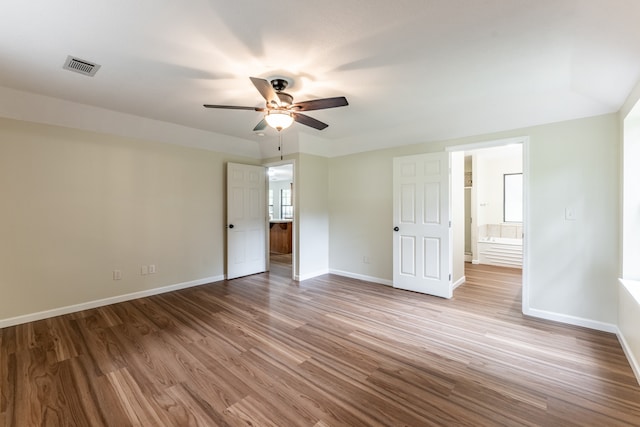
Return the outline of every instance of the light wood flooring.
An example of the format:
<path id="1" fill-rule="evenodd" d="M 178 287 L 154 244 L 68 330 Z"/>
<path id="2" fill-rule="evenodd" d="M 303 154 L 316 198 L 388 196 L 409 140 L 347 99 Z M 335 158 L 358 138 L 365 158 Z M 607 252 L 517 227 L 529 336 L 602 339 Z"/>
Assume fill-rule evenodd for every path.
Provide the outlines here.
<path id="1" fill-rule="evenodd" d="M 0 426 L 238 426 L 242 425 L 265 426 L 494 426 L 597 426 L 640 425 L 640 389 L 615 335 L 524 317 L 520 311 L 520 270 L 469 265 L 466 284 L 459 288 L 451 301 L 337 276 L 328 275 L 298 283 L 273 273 L 245 277 L 16 326 L 0 330 Z"/>

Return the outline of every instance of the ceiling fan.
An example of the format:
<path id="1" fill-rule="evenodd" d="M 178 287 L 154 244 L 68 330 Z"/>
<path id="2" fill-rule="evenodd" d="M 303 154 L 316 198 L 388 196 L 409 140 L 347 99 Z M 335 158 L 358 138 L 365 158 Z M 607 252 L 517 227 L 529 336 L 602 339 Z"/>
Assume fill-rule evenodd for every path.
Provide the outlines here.
<path id="1" fill-rule="evenodd" d="M 244 110 L 266 112 L 265 116 L 255 127 L 253 131 L 262 131 L 268 126 L 280 131 L 290 126 L 295 121 L 301 124 L 320 130 L 326 129 L 329 125 L 300 112 L 347 106 L 349 101 L 344 97 L 338 97 L 318 99 L 294 103 L 291 95 L 284 92 L 288 84 L 288 80 L 277 78 L 270 81 L 260 78 L 250 77 L 251 81 L 266 101 L 265 108 L 239 106 L 204 104 L 204 107 L 209 108 Z"/>

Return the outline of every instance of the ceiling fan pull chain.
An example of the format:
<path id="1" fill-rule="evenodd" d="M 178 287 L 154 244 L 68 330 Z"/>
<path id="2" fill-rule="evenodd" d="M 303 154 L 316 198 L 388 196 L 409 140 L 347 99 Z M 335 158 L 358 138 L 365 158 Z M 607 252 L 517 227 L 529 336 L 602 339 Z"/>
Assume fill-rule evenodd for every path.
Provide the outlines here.
<path id="1" fill-rule="evenodd" d="M 282 146 L 282 132 L 280 131 L 278 131 L 279 139 L 279 144 L 278 149 L 280 152 L 281 158 L 281 162 L 283 159 L 283 153 L 281 148 Z"/>

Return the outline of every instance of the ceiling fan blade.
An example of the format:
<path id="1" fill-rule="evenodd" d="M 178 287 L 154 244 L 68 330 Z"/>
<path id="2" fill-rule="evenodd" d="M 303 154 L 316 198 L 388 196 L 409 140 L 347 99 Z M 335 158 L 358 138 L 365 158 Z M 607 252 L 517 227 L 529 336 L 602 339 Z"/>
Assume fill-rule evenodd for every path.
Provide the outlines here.
<path id="1" fill-rule="evenodd" d="M 256 88 L 265 99 L 268 105 L 280 106 L 281 102 L 276 92 L 273 88 L 270 82 L 264 79 L 252 77 L 249 77 Z"/>
<path id="2" fill-rule="evenodd" d="M 332 98 L 327 98 L 305 101 L 293 104 L 290 108 L 296 111 L 305 111 L 325 109 L 338 107 L 350 105 L 345 97 L 334 97 Z"/>
<path id="3" fill-rule="evenodd" d="M 295 121 L 301 124 L 320 130 L 322 130 L 328 127 L 328 124 L 322 122 L 309 116 L 303 114 L 295 113 L 291 114 Z"/>
<path id="4" fill-rule="evenodd" d="M 230 109 L 239 110 L 262 111 L 266 110 L 263 108 L 257 107 L 237 106 L 223 105 L 203 104 L 204 107 L 207 108 Z"/>
<path id="5" fill-rule="evenodd" d="M 263 119 L 254 127 L 253 131 L 255 132 L 264 130 L 267 126 L 268 125 L 265 119 Z"/>

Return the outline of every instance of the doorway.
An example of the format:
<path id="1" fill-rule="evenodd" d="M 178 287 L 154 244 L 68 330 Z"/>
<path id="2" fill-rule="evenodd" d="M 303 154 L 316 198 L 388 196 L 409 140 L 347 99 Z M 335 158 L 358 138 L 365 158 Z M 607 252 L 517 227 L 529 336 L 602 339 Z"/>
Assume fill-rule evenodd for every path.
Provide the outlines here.
<path id="1" fill-rule="evenodd" d="M 464 177 L 465 234 L 464 241 L 464 251 L 465 265 L 482 265 L 498 269 L 502 268 L 519 269 L 523 280 L 522 303 L 523 308 L 528 306 L 526 282 L 527 255 L 525 235 L 527 214 L 527 181 L 526 154 L 528 138 L 502 140 L 459 147 L 451 147 L 451 151 L 464 153 L 465 158 Z"/>
<path id="2" fill-rule="evenodd" d="M 269 219 L 269 265 L 270 274 L 285 278 L 293 278 L 293 271 L 295 248 L 295 237 L 294 223 L 296 213 L 294 207 L 294 163 L 283 163 L 268 166 L 267 170 L 268 178 L 267 210 Z"/>

